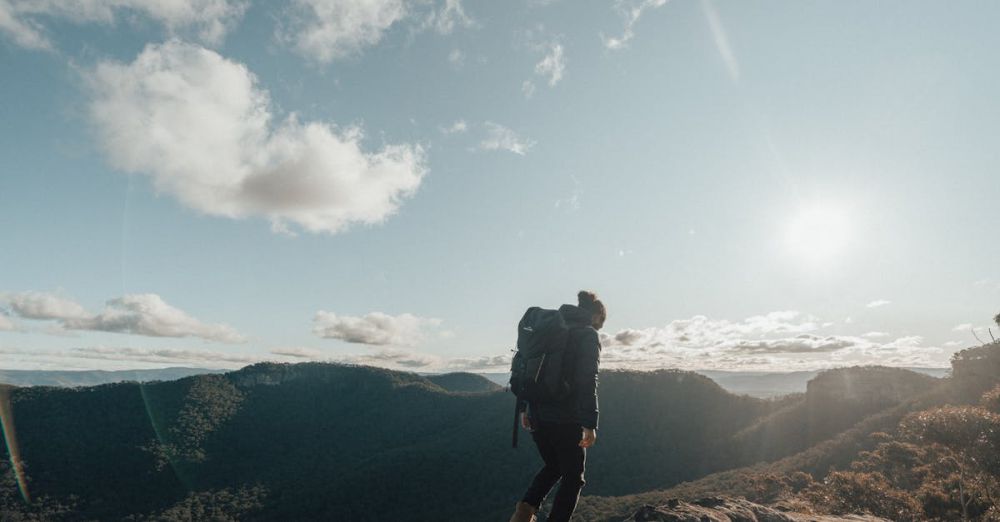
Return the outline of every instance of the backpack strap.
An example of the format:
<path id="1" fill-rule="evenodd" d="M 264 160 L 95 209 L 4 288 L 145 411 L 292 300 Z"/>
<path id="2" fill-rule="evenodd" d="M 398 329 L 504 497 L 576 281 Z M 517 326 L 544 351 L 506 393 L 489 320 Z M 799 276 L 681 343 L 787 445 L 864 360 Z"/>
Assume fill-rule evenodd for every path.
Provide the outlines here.
<path id="1" fill-rule="evenodd" d="M 524 401 L 518 399 L 515 404 L 515 408 L 513 421 L 512 440 L 512 447 L 517 448 L 518 441 L 519 425 L 519 417 L 522 412 L 525 406 Z"/>

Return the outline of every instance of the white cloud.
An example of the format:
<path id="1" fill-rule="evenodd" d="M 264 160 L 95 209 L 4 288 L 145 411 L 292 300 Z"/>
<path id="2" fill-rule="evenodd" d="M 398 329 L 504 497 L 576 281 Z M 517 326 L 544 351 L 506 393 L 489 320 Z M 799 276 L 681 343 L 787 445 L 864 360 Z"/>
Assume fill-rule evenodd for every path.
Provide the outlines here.
<path id="1" fill-rule="evenodd" d="M 666 4 L 668 0 L 616 0 L 615 4 L 615 8 L 625 20 L 625 27 L 622 36 L 618 37 L 606 37 L 601 35 L 602 40 L 606 48 L 613 50 L 619 50 L 627 47 L 629 42 L 634 38 L 634 27 L 638 22 L 644 13 L 648 10 L 659 8 Z"/>
<path id="2" fill-rule="evenodd" d="M 612 334 L 601 333 L 602 364 L 609 367 L 644 369 L 663 368 L 704 369 L 728 369 L 786 371 L 797 369 L 812 369 L 863 364 L 882 364 L 898 366 L 947 366 L 947 351 L 937 347 L 923 345 L 923 338 L 916 336 L 903 337 L 887 342 L 879 342 L 873 338 L 885 336 L 880 332 L 870 332 L 867 336 L 817 335 L 811 332 L 825 328 L 818 318 L 791 311 L 781 311 L 748 318 L 738 322 L 712 319 L 702 316 L 672 321 L 664 327 L 640 329 L 624 329 Z"/>
<path id="3" fill-rule="evenodd" d="M 20 317 L 27 319 L 46 320 L 62 320 L 86 317 L 87 313 L 81 305 L 71 300 L 48 293 L 36 292 L 23 292 L 10 295 L 2 299 L 7 302 L 12 312 Z"/>
<path id="4" fill-rule="evenodd" d="M 565 64 L 564 49 L 562 45 L 554 42 L 549 45 L 548 51 L 542 59 L 535 65 L 535 73 L 541 76 L 548 78 L 548 83 L 550 87 L 554 86 L 562 79 L 565 69 Z"/>
<path id="5" fill-rule="evenodd" d="M 393 316 L 380 312 L 373 312 L 361 317 L 347 316 L 339 316 L 331 312 L 319 311 L 315 314 L 313 331 L 318 337 L 342 340 L 347 342 L 371 345 L 391 345 L 402 346 L 418 344 L 423 338 L 425 328 L 441 325 L 441 320 L 432 318 L 424 318 L 406 313 L 397 316 Z"/>
<path id="6" fill-rule="evenodd" d="M 973 325 L 970 323 L 964 323 L 957 325 L 951 330 L 954 331 L 959 331 L 964 332 L 969 331 L 973 329 Z"/>
<path id="7" fill-rule="evenodd" d="M 523 94 L 527 99 L 531 99 L 535 93 L 536 87 L 534 83 L 530 80 L 525 80 L 522 84 L 521 89 Z"/>
<path id="8" fill-rule="evenodd" d="M 457 120 L 449 126 L 440 128 L 441 132 L 446 135 L 453 134 L 458 134 L 465 133 L 468 129 L 468 125 L 465 120 Z"/>
<path id="9" fill-rule="evenodd" d="M 392 26 L 413 20 L 418 31 L 433 30 L 441 34 L 451 33 L 456 27 L 472 27 L 475 23 L 465 12 L 460 0 L 445 0 L 441 3 L 411 0 L 293 0 L 291 8 L 287 10 L 286 26 L 278 32 L 278 39 L 290 45 L 300 54 L 321 64 L 326 64 L 335 60 L 358 54 L 361 50 L 378 44 Z"/>
<path id="10" fill-rule="evenodd" d="M 18 45 L 27 49 L 46 50 L 52 49 L 52 44 L 44 34 L 43 30 L 38 23 L 30 19 L 20 17 L 14 6 L 7 0 L 0 0 L 0 33 L 4 34 Z"/>
<path id="11" fill-rule="evenodd" d="M 271 350 L 272 354 L 281 356 L 314 360 L 318 359 L 322 356 L 322 352 L 314 349 L 297 347 L 287 347 L 285 348 L 278 348 Z"/>
<path id="12" fill-rule="evenodd" d="M 333 60 L 354 54 L 363 48 L 377 44 L 389 27 L 403 19 L 407 14 L 407 4 L 402 0 L 369 0 L 361 2 L 353 0 L 294 0 L 289 19 L 289 27 L 278 35 L 282 41 L 291 43 L 298 52 L 321 63 L 328 63 Z"/>
<path id="13" fill-rule="evenodd" d="M 245 338 L 230 326 L 222 324 L 207 324 L 168 304 L 157 294 L 133 294 L 114 299 L 108 301 L 105 310 L 96 315 L 79 318 L 69 318 L 61 323 L 66 329 L 102 331 L 133 334 L 157 337 L 196 337 L 226 343 L 237 343 L 244 342 Z"/>
<path id="14" fill-rule="evenodd" d="M 868 332 L 861 336 L 870 339 L 876 339 L 889 337 L 889 334 L 885 332 L 874 331 Z"/>
<path id="15" fill-rule="evenodd" d="M 248 364 L 260 362 L 262 358 L 250 355 L 198 350 L 166 349 L 152 349 L 125 347 L 100 347 L 75 348 L 60 355 L 67 357 L 104 360 L 178 364 L 183 363 L 187 364 L 210 363 Z"/>
<path id="16" fill-rule="evenodd" d="M 881 307 L 892 303 L 890 302 L 892 301 L 881 299 L 877 300 L 875 300 L 870 302 L 865 306 L 868 308 L 874 308 Z"/>
<path id="17" fill-rule="evenodd" d="M 479 144 L 479 149 L 490 151 L 505 150 L 522 156 L 526 154 L 537 142 L 522 137 L 512 130 L 499 124 L 488 121 L 484 123 L 487 135 Z"/>
<path id="18" fill-rule="evenodd" d="M 131 0 L 0 0 L 0 31 L 8 35 L 17 44 L 30 49 L 50 49 L 54 46 L 45 33 L 43 22 L 49 20 L 65 20 L 75 24 L 96 23 L 108 25 L 115 24 L 119 18 L 128 19 L 135 16 L 148 18 L 164 26 L 170 35 L 193 32 L 201 41 L 212 44 L 220 43 L 228 31 L 241 20 L 248 6 L 248 2 L 241 0 L 175 0 L 165 1 Z"/>
<path id="19" fill-rule="evenodd" d="M 510 368 L 511 362 L 511 355 L 506 354 L 502 355 L 492 355 L 470 358 L 457 358 L 446 360 L 441 367 L 444 371 L 487 371 L 506 370 Z"/>
<path id="20" fill-rule="evenodd" d="M 804 334 L 791 338 L 750 341 L 746 340 L 741 340 L 731 344 L 727 349 L 732 352 L 751 353 L 755 354 L 766 353 L 782 354 L 787 353 L 813 353 L 832 352 L 855 346 L 855 342 L 849 339 L 832 336 L 822 337 Z"/>
<path id="21" fill-rule="evenodd" d="M 256 78 L 246 67 L 199 46 L 173 41 L 148 47 L 130 64 L 102 62 L 89 75 L 93 96 L 90 113 L 112 164 L 119 169 L 149 175 L 158 191 L 170 194 L 189 207 L 210 215 L 238 218 L 265 216 L 275 230 L 287 231 L 290 223 L 314 233 L 336 233 L 355 223 L 378 224 L 397 211 L 402 199 L 415 193 L 426 171 L 423 148 L 410 145 L 388 145 L 372 153 L 362 149 L 363 132 L 358 128 L 340 128 L 324 123 L 301 123 L 294 114 L 278 124 L 273 123 L 268 93 L 257 86 Z"/>
<path id="22" fill-rule="evenodd" d="M 16 330 L 16 326 L 12 320 L 4 313 L 0 310 L 0 331 L 12 331 Z"/>
<path id="23" fill-rule="evenodd" d="M 68 330 L 83 330 L 125 333 L 158 337 L 195 337 L 227 343 L 239 343 L 246 339 L 230 326 L 219 324 L 207 324 L 168 304 L 157 294 L 133 294 L 109 300 L 105 309 L 99 314 L 88 313 L 83 306 L 69 299 L 42 292 L 22 292 L 0 296 L 0 302 L 5 302 L 14 314 L 25 319 L 40 320 L 53 320 L 58 322 L 58 327 L 48 333 L 65 336 Z"/>
<path id="24" fill-rule="evenodd" d="M 449 52 L 448 57 L 448 61 L 456 68 L 460 68 L 464 65 L 465 61 L 465 53 L 461 50 L 456 48 Z"/>
<path id="25" fill-rule="evenodd" d="M 439 9 L 432 10 L 425 20 L 424 27 L 432 28 L 440 34 L 450 34 L 457 26 L 464 27 L 471 27 L 476 24 L 465 12 L 460 0 L 445 0 Z"/>

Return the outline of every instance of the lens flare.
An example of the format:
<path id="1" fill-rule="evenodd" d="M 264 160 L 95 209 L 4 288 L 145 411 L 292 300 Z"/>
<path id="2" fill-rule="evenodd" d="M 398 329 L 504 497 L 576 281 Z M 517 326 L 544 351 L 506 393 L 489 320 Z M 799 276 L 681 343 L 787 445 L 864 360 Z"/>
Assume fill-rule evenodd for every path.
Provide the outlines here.
<path id="1" fill-rule="evenodd" d="M 26 503 L 30 503 L 30 496 L 27 487 L 23 464 L 20 457 L 16 436 L 10 399 L 10 387 L 6 386 L 0 385 L 0 421 L 12 469 L 14 473 L 17 484 L 22 497 Z"/>

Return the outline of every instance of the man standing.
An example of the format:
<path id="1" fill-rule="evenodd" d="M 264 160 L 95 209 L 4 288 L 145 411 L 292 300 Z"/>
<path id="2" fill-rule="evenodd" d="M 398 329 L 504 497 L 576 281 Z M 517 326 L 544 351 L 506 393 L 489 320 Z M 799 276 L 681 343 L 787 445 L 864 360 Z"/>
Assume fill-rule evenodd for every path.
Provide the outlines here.
<path id="1" fill-rule="evenodd" d="M 564 367 L 571 381 L 572 391 L 565 400 L 548 402 L 529 402 L 528 411 L 521 416 L 521 426 L 530 431 L 544 463 L 517 506 L 510 522 L 534 522 L 540 505 L 557 481 L 561 480 L 548 522 L 565 522 L 570 520 L 585 482 L 584 478 L 586 449 L 595 445 L 598 420 L 597 378 L 601 348 L 597 332 L 606 320 L 606 308 L 593 292 L 579 291 L 577 306 L 564 304 L 558 309 L 570 330 L 566 353 L 569 359 Z"/>

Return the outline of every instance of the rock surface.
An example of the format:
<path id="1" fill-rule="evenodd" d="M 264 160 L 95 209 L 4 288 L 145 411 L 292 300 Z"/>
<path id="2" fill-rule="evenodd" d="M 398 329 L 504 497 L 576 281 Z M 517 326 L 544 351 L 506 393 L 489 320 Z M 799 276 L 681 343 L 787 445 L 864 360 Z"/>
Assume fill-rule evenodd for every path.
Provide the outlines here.
<path id="1" fill-rule="evenodd" d="M 881 518 L 865 515 L 850 515 L 842 516 L 814 515 L 790 512 L 784 512 L 739 498 L 719 497 L 711 497 L 689 502 L 672 499 L 665 505 L 657 507 L 646 505 L 625 522 L 659 522 L 663 521 L 678 522 L 891 522 Z"/>

